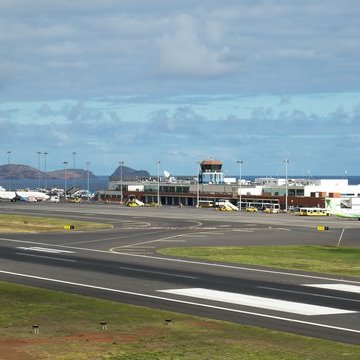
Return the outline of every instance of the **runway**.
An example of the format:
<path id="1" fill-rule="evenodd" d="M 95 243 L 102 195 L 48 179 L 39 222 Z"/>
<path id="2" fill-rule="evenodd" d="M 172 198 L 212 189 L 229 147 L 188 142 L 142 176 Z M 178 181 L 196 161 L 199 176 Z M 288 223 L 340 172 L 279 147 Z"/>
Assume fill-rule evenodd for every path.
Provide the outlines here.
<path id="1" fill-rule="evenodd" d="M 95 232 L 81 232 L 30 234 L 0 234 L 1 263 L 0 268 L 0 279 L 20 283 L 77 293 L 139 305 L 181 312 L 244 324 L 263 327 L 360 345 L 360 283 L 358 279 L 250 266 L 187 260 L 162 256 L 156 252 L 157 248 L 176 246 L 205 246 L 292 245 L 336 245 L 341 237 L 341 246 L 359 246 L 360 222 L 329 217 L 318 219 L 297 217 L 289 214 L 256 214 L 219 212 L 209 209 L 190 209 L 166 207 L 156 208 L 125 208 L 114 205 L 0 203 L 0 212 L 108 222 L 113 225 L 114 229 Z M 329 231 L 317 232 L 317 225 L 329 226 Z"/>

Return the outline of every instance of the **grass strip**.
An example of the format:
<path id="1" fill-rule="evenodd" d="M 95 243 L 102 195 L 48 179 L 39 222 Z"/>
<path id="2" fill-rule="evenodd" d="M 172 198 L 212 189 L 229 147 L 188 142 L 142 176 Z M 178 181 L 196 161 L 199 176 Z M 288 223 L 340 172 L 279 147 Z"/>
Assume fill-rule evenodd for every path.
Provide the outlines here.
<path id="1" fill-rule="evenodd" d="M 226 262 L 236 263 L 250 265 L 264 266 L 284 269 L 297 270 L 358 277 L 360 274 L 360 249 L 348 247 L 312 246 L 247 246 L 245 247 L 200 247 L 168 248 L 160 249 L 158 252 L 163 255 L 197 259 L 209 261 Z"/>
<path id="2" fill-rule="evenodd" d="M 108 229 L 114 227 L 110 224 L 85 221 L 81 221 L 70 219 L 65 219 L 46 217 L 38 217 L 23 215 L 18 215 L 0 214 L 0 233 L 27 233 L 48 232 L 69 231 L 64 229 L 64 226 L 69 225 L 74 226 L 74 231 L 88 231 L 93 230 Z"/>
<path id="3" fill-rule="evenodd" d="M 307 359 L 316 360 L 337 360 L 341 359 L 354 360 L 360 358 L 360 347 L 276 331 L 241 325 L 141 307 L 122 304 L 111 301 L 95 299 L 83 296 L 13 284 L 0 281 L 0 354 L 12 353 L 12 359 L 85 359 L 129 360 L 150 359 L 214 359 L 299 360 Z M 32 331 L 32 324 L 38 324 L 40 332 L 36 335 Z M 100 324 L 103 320 L 107 322 L 107 329 L 103 330 Z M 166 319 L 171 319 L 171 325 L 167 324 Z"/>

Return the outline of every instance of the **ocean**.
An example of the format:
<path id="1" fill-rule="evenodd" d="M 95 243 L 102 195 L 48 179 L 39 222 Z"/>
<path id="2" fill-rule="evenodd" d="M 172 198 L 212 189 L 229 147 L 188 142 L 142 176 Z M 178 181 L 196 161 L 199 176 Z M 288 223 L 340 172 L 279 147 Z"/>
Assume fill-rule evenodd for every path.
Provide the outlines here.
<path id="1" fill-rule="evenodd" d="M 39 183 L 38 179 L 10 179 L 10 188 L 14 190 L 21 189 L 34 189 L 39 188 Z M 108 189 L 109 176 L 99 176 L 92 179 L 90 178 L 89 184 L 89 188 L 91 192 L 95 192 L 99 190 L 104 190 Z M 47 179 L 47 188 L 64 188 L 65 182 L 61 179 Z M 83 189 L 87 189 L 87 179 L 76 179 L 75 186 Z M 360 184 L 360 176 L 349 176 L 345 178 L 347 178 L 350 185 L 355 185 Z M 312 176 L 313 179 L 340 179 L 345 177 L 337 176 Z M 0 179 L 0 186 L 1 186 L 8 190 L 9 186 L 9 179 Z M 266 177 L 264 176 L 246 176 L 246 175 L 242 178 L 248 180 L 253 180 L 260 177 Z M 68 189 L 73 186 L 73 179 L 67 179 L 66 185 Z M 40 184 L 40 188 L 44 188 L 44 179 L 41 179 Z M 304 178 L 299 176 L 297 177 L 290 177 L 293 178 Z"/>
<path id="2" fill-rule="evenodd" d="M 38 179 L 10 179 L 10 187 L 12 190 L 25 189 L 30 189 L 45 188 L 44 179 L 41 179 L 40 184 Z M 99 177 L 89 179 L 89 191 L 94 192 L 101 190 L 108 189 L 108 184 L 109 176 L 97 176 Z M 64 188 L 65 184 L 63 179 L 47 179 L 47 188 Z M 83 189 L 87 189 L 87 179 L 76 179 L 75 186 Z M 0 179 L 0 186 L 1 186 L 8 190 L 9 186 L 9 179 Z M 67 188 L 73 187 L 73 179 L 67 179 L 66 184 Z"/>

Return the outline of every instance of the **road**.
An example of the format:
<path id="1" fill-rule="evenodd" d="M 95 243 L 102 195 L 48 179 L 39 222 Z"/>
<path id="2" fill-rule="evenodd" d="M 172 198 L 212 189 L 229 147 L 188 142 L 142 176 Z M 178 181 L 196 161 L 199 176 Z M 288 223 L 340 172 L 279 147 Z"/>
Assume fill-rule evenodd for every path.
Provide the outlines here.
<path id="1" fill-rule="evenodd" d="M 82 294 L 134 304 L 285 331 L 360 345 L 360 283 L 359 279 L 249 266 L 186 260 L 158 255 L 156 250 L 163 247 L 194 246 L 299 245 L 336 245 L 340 242 L 340 246 L 360 246 L 360 222 L 329 217 L 319 219 L 298 217 L 290 214 L 253 214 L 234 212 L 218 212 L 208 209 L 166 207 L 156 208 L 126 208 L 114 205 L 0 203 L 0 213 L 23 214 L 107 222 L 113 224 L 113 229 L 94 232 L 80 232 L 29 234 L 0 234 L 0 279 L 13 282 Z M 317 231 L 317 225 L 329 226 L 329 230 L 322 232 Z"/>

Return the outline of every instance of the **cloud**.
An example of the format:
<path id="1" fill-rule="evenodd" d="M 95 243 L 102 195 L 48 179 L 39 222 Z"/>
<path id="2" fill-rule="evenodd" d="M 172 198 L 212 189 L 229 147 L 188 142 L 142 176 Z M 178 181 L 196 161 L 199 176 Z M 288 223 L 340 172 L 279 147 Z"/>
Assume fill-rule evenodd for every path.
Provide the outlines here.
<path id="1" fill-rule="evenodd" d="M 168 74 L 175 76 L 213 77 L 227 74 L 235 70 L 236 64 L 230 60 L 231 56 L 231 51 L 224 43 L 220 46 L 211 43 L 211 39 L 219 42 L 218 36 L 214 36 L 214 32 L 212 30 L 210 39 L 206 37 L 206 34 L 200 34 L 197 24 L 194 18 L 188 15 L 180 15 L 175 20 L 175 27 L 174 32 L 164 35 L 160 41 L 160 47 L 161 69 Z"/>
<path id="2" fill-rule="evenodd" d="M 168 3 L 158 0 L 150 0 L 141 3 L 128 0 L 51 1 L 35 0 L 30 3 L 23 0 L 2 0 L 0 4 L 0 10 L 4 18 L 0 26 L 1 55 L 0 68 L 0 96 L 17 100 L 27 99 L 80 98 L 121 94 L 145 94 L 155 95 L 209 93 L 217 94 L 232 93 L 285 93 L 292 95 L 299 92 L 346 91 L 357 89 L 356 76 L 359 71 L 358 21 L 360 10 L 349 0 L 335 0 L 327 2 L 326 6 L 319 0 L 309 2 L 291 1 L 247 1 L 225 0 L 221 2 L 213 0 L 174 0 Z"/>
<path id="3" fill-rule="evenodd" d="M 46 151 L 51 154 L 53 167 L 65 160 L 71 160 L 71 152 L 76 151 L 79 163 L 91 159 L 96 173 L 107 173 L 106 167 L 114 166 L 120 158 L 124 158 L 135 167 L 147 169 L 151 172 L 151 163 L 160 158 L 164 166 L 175 173 L 189 174 L 194 168 L 196 160 L 208 157 L 220 158 L 230 171 L 238 157 L 245 158 L 248 171 L 262 169 L 273 174 L 282 169 L 281 159 L 288 157 L 292 159 L 292 163 L 303 164 L 304 168 L 311 168 L 331 157 L 331 169 L 346 166 L 352 173 L 351 153 L 360 151 L 359 133 L 358 126 L 359 107 L 355 103 L 352 108 L 340 105 L 325 115 L 313 115 L 299 109 L 276 111 L 284 107 L 278 104 L 278 97 L 274 97 L 272 106 L 256 106 L 247 118 L 229 113 L 231 108 L 224 107 L 224 116 L 204 115 L 195 108 L 210 107 L 214 109 L 229 98 L 207 98 L 202 96 L 201 101 L 195 100 L 196 105 L 178 106 L 176 101 L 156 105 L 159 110 L 153 111 L 149 109 L 146 121 L 123 115 L 117 106 L 123 106 L 126 100 L 102 99 L 103 107 L 100 102 L 70 101 L 48 103 L 44 102 L 28 108 L 25 113 L 18 109 L 18 104 L 4 105 L 0 118 L 0 139 L 4 148 L 12 151 L 14 160 L 21 159 L 20 163 L 35 161 L 37 151 Z M 136 107 L 144 107 L 149 98 L 134 98 L 129 97 L 129 102 Z M 27 123 L 17 121 L 25 115 L 29 117 Z M 41 124 L 29 122 L 38 121 L 39 116 L 43 119 Z M 293 103 L 298 102 L 297 98 L 293 98 Z"/>

